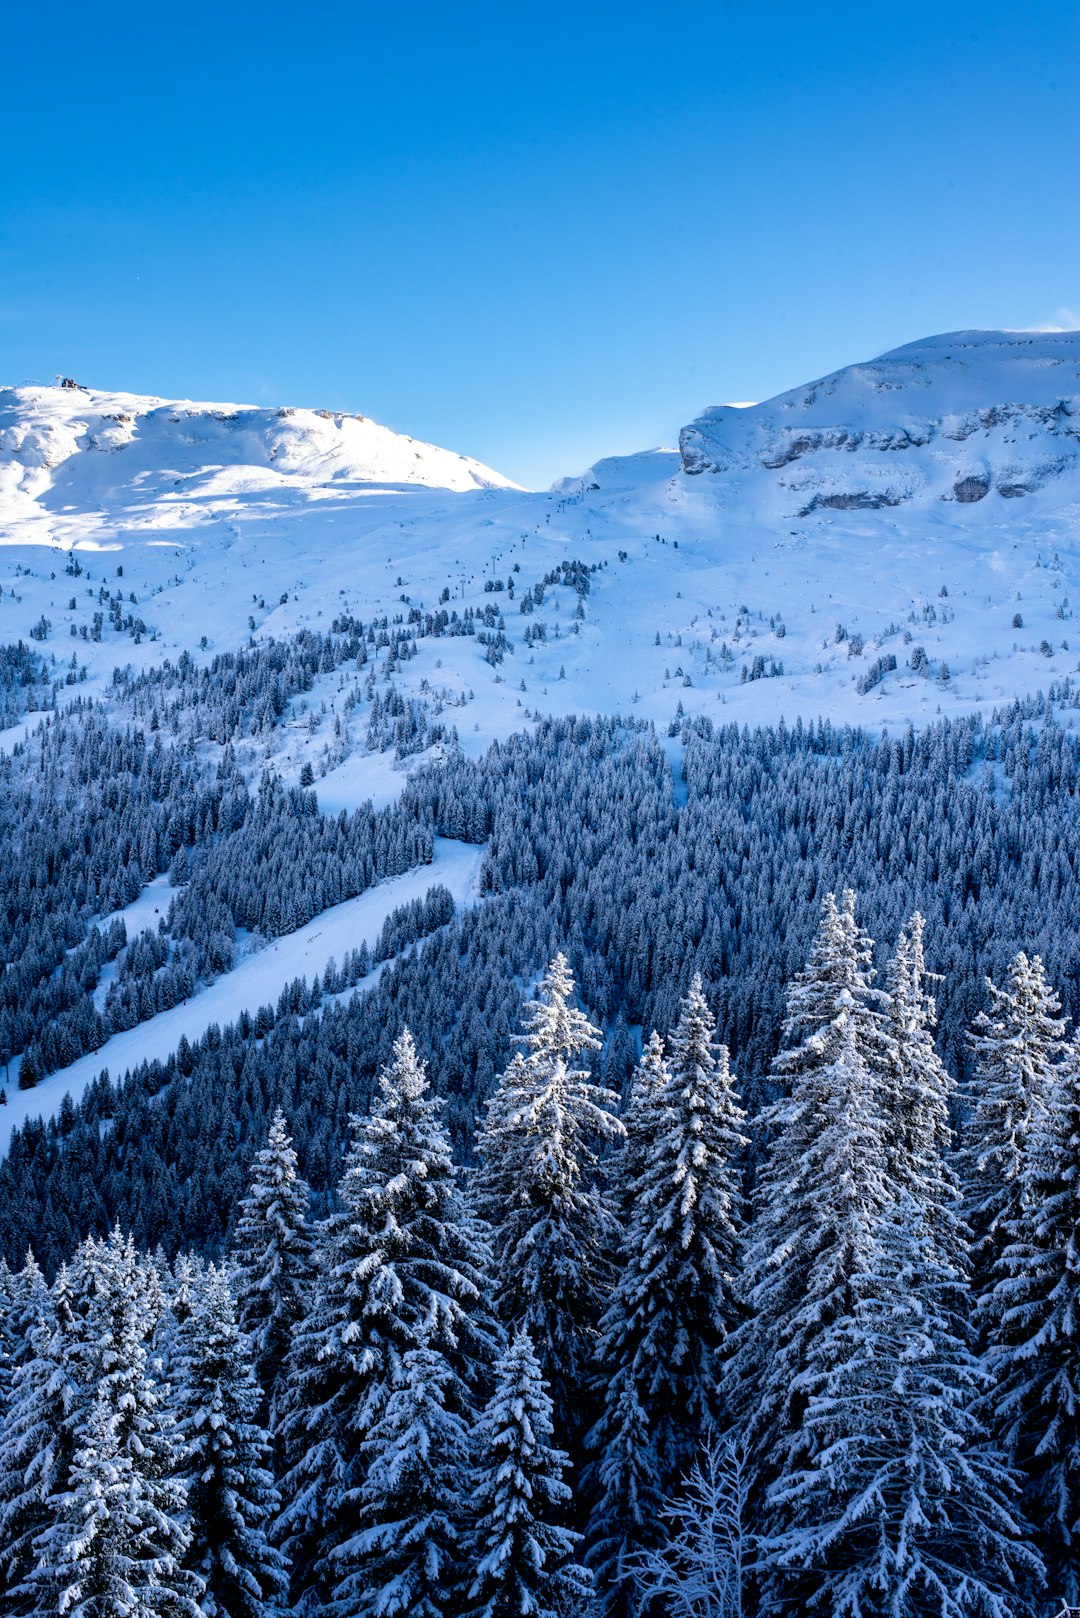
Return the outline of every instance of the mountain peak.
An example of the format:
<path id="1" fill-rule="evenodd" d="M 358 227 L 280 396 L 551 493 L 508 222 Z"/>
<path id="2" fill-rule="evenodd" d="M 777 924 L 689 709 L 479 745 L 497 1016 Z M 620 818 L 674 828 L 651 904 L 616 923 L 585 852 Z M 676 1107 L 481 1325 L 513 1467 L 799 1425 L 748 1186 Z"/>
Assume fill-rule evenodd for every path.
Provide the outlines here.
<path id="1" fill-rule="evenodd" d="M 679 437 L 684 472 L 722 474 L 742 486 L 748 478 L 765 482 L 788 515 L 805 515 L 816 508 L 865 509 L 923 499 L 974 501 L 993 491 L 1008 497 L 1034 493 L 1053 481 L 1080 473 L 1080 332 L 966 331 L 927 337 L 865 362 L 854 364 L 746 410 L 721 405 L 705 411 Z"/>

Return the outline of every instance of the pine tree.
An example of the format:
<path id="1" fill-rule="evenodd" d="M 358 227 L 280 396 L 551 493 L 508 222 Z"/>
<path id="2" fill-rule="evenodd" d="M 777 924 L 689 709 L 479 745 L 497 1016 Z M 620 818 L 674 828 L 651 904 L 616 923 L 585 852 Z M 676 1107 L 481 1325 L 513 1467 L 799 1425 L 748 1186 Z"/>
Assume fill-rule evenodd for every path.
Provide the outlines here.
<path id="1" fill-rule="evenodd" d="M 1020 1212 L 1002 1233 L 1007 1238 L 982 1306 L 987 1328 L 986 1368 L 994 1381 L 983 1406 L 993 1430 L 1024 1475 L 1027 1512 L 1036 1525 L 1046 1561 L 1048 1594 L 1071 1605 L 1080 1605 L 1080 1044 L 1072 1042 L 1063 1051 L 1047 1106 L 1034 1121 L 1025 1145 Z"/>
<path id="2" fill-rule="evenodd" d="M 1007 986 L 1002 990 L 986 979 L 992 1006 L 977 1016 L 970 1043 L 976 1060 L 970 1098 L 970 1115 L 959 1158 L 966 1216 L 974 1236 L 973 1259 L 975 1295 L 979 1299 L 988 1285 L 1009 1224 L 1021 1216 L 1023 1152 L 1030 1132 L 1044 1114 L 1053 1080 L 1054 1067 L 1061 1050 L 1065 1024 L 1058 1014 L 1061 1005 L 1047 981 L 1041 959 L 1020 952 L 1011 963 Z"/>
<path id="3" fill-rule="evenodd" d="M 262 1389 L 271 1426 L 275 1425 L 278 1384 L 292 1339 L 310 1301 L 314 1267 L 312 1235 L 307 1220 L 311 1191 L 298 1172 L 297 1157 L 280 1107 L 272 1117 L 266 1146 L 255 1156 L 248 1195 L 240 1202 L 231 1255 L 235 1269 L 240 1323 L 252 1340 L 257 1379 Z"/>
<path id="4" fill-rule="evenodd" d="M 1040 1578 L 1039 1558 L 1024 1540 L 1016 1506 L 1017 1485 L 1001 1454 L 988 1444 L 971 1408 L 985 1380 L 966 1340 L 964 1278 L 941 1258 L 937 1234 L 906 1191 L 879 1217 L 865 1267 L 850 1277 L 851 1309 L 830 1322 L 821 1358 L 830 1368 L 811 1393 L 803 1419 L 805 1465 L 782 1474 L 771 1487 L 771 1519 L 783 1525 L 767 1545 L 768 1596 L 777 1610 L 824 1614 L 831 1618 L 967 1618 L 1014 1618 L 1027 1584 Z"/>
<path id="5" fill-rule="evenodd" d="M 55 1520 L 38 1541 L 38 1562 L 31 1580 L 40 1593 L 39 1613 L 56 1612 L 66 1618 L 204 1618 L 197 1603 L 202 1586 L 182 1565 L 188 1537 L 181 1521 L 186 1500 L 182 1484 L 165 1476 L 151 1480 L 125 1436 L 123 1417 L 107 1388 L 93 1402 L 72 1467 L 67 1492 L 59 1498 Z"/>
<path id="6" fill-rule="evenodd" d="M 643 1165 L 619 1254 L 619 1276 L 603 1319 L 597 1360 L 605 1390 L 605 1412 L 589 1442 L 599 1453 L 599 1493 L 590 1523 L 591 1562 L 602 1574 L 601 1587 L 611 1594 L 607 1610 L 616 1611 L 628 1581 L 619 1571 L 631 1545 L 645 1543 L 656 1530 L 659 1499 L 675 1490 L 704 1444 L 714 1440 L 729 1426 L 718 1393 L 723 1358 L 737 1315 L 741 1199 L 735 1163 L 746 1142 L 727 1049 L 715 1042 L 715 1021 L 705 1000 L 700 978 L 695 976 L 671 1039 L 670 1066 L 635 1104 L 628 1126 L 630 1149 Z"/>
<path id="7" fill-rule="evenodd" d="M 650 1132 L 647 1121 L 652 1115 L 656 1093 L 671 1081 L 662 1038 L 654 1029 L 644 1043 L 641 1059 L 634 1068 L 625 1105 L 621 1115 L 624 1131 L 621 1141 L 615 1141 L 602 1164 L 611 1216 L 617 1231 L 624 1231 L 634 1209 L 644 1171 Z"/>
<path id="8" fill-rule="evenodd" d="M 591 1598 L 591 1576 L 573 1559 L 581 1536 L 559 1525 L 571 1495 L 563 1476 L 568 1457 L 552 1445 L 552 1407 L 531 1342 L 525 1330 L 519 1330 L 497 1363 L 494 1392 L 477 1425 L 473 1440 L 476 1474 L 476 1573 L 468 1596 L 472 1618 L 584 1618 Z"/>
<path id="9" fill-rule="evenodd" d="M 66 1491 L 53 1501 L 50 1525 L 37 1541 L 38 1561 L 30 1580 L 42 1610 L 93 1618 L 197 1618 L 201 1582 L 183 1566 L 188 1541 L 185 1488 L 179 1479 L 180 1447 L 161 1388 L 156 1384 L 150 1346 L 164 1302 L 154 1265 L 136 1253 L 133 1242 L 115 1230 L 106 1243 L 85 1242 L 74 1271 L 78 1284 L 71 1327 L 71 1362 L 89 1402 L 78 1406 L 72 1424 L 73 1459 Z"/>
<path id="10" fill-rule="evenodd" d="M 332 1559 L 341 1573 L 334 1592 L 332 1611 L 353 1618 L 459 1618 L 463 1601 L 467 1526 L 463 1484 L 468 1474 L 469 1438 L 466 1422 L 453 1410 L 453 1372 L 445 1356 L 428 1343 L 405 1351 L 397 1366 L 392 1386 L 362 1445 L 362 1481 L 354 1495 L 360 1530 L 337 1548 Z"/>
<path id="11" fill-rule="evenodd" d="M 614 1094 L 592 1083 L 587 1069 L 572 1065 L 582 1052 L 599 1049 L 599 1033 L 570 1002 L 574 985 L 565 957 L 559 953 L 546 971 L 537 1000 L 528 1004 L 525 1038 L 528 1055 L 516 1054 L 498 1083 L 476 1142 L 483 1161 L 477 1178 L 481 1207 L 495 1228 L 496 1266 L 502 1316 L 513 1327 L 524 1327 L 530 1334 L 556 1406 L 571 1431 L 579 1420 L 598 1325 L 604 1281 L 604 1256 L 613 1243 L 609 1211 L 591 1178 L 597 1164 L 596 1144 L 620 1138 L 624 1130 L 611 1111 Z"/>
<path id="12" fill-rule="evenodd" d="M 801 1471 L 807 1459 L 802 1417 L 808 1400 L 829 1370 L 827 1328 L 852 1311 L 852 1282 L 869 1264 L 877 1218 L 888 1201 L 884 1103 L 891 1064 L 884 1013 L 885 997 L 872 988 L 872 942 L 856 925 L 852 892 L 838 909 L 832 895 L 826 896 L 820 928 L 807 965 L 789 988 L 783 1048 L 774 1063 L 774 1073 L 787 1092 L 761 1112 L 756 1124 L 771 1146 L 755 1190 L 753 1219 L 748 1233 L 743 1290 L 748 1316 L 735 1333 L 722 1391 L 741 1421 L 758 1490 L 779 1474 Z"/>
<path id="13" fill-rule="evenodd" d="M 49 1526 L 56 1497 L 66 1488 L 72 1453 L 72 1422 L 81 1395 L 72 1381 L 67 1329 L 69 1322 L 66 1273 L 62 1269 L 53 1292 L 27 1330 L 28 1355 L 15 1371 L 0 1430 L 0 1580 L 6 1593 L 6 1611 L 12 1615 L 33 1613 L 38 1606 L 38 1593 L 26 1586 L 36 1563 L 35 1541 Z"/>
<path id="14" fill-rule="evenodd" d="M 935 1049 L 936 1005 L 928 986 L 932 978 L 925 965 L 924 945 L 925 921 L 917 912 L 902 930 L 888 970 L 888 1021 L 892 1083 L 884 1089 L 887 1104 L 885 1147 L 893 1196 L 908 1192 L 923 1213 L 926 1230 L 936 1240 L 941 1261 L 966 1275 L 966 1251 L 969 1235 L 961 1217 L 961 1193 L 951 1161 L 953 1134 L 949 1120 L 957 1086 Z"/>
<path id="15" fill-rule="evenodd" d="M 225 1270 L 210 1265 L 178 1340 L 176 1409 L 178 1436 L 184 1446 L 190 1540 L 185 1562 L 206 1585 L 201 1607 L 215 1618 L 267 1618 L 288 1589 L 284 1556 L 268 1542 L 268 1527 L 280 1505 L 269 1466 L 269 1441 L 257 1418 L 261 1395 L 251 1366 L 249 1344 L 237 1324 L 235 1303 Z"/>
<path id="16" fill-rule="evenodd" d="M 289 1357 L 282 1426 L 290 1468 L 281 1487 L 285 1504 L 280 1523 L 300 1593 L 317 1606 L 337 1581 L 336 1558 L 352 1532 L 353 1502 L 364 1473 L 363 1448 L 393 1390 L 400 1389 L 404 1354 L 421 1345 L 445 1356 L 452 1376 L 445 1390 L 449 1412 L 468 1421 L 485 1389 L 501 1338 L 486 1302 L 491 1290 L 489 1252 L 461 1191 L 441 1117 L 442 1103 L 434 1097 L 407 1030 L 396 1041 L 391 1062 L 380 1074 L 375 1109 L 370 1117 L 352 1119 L 352 1135 L 337 1195 L 338 1209 L 319 1230 L 318 1276 L 311 1313 L 298 1328 Z"/>

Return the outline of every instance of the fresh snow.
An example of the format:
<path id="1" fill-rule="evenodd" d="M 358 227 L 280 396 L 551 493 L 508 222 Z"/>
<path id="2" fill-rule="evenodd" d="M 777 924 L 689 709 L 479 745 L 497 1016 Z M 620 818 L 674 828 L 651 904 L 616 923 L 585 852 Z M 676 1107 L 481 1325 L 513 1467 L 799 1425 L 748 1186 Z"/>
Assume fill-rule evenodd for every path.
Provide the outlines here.
<path id="1" fill-rule="evenodd" d="M 77 1103 L 94 1079 L 106 1068 L 114 1080 L 143 1062 L 168 1058 L 184 1035 L 192 1044 L 214 1023 L 224 1027 L 245 1009 L 253 1014 L 263 1004 L 275 1005 L 284 986 L 303 975 L 311 982 L 333 956 L 340 965 L 346 953 L 366 941 L 373 948 L 385 920 L 396 908 L 425 895 L 434 884 L 445 884 L 459 906 L 475 902 L 485 848 L 436 837 L 433 862 L 380 883 L 358 897 L 326 910 L 305 926 L 245 956 L 234 969 L 186 1001 L 110 1038 L 101 1048 L 39 1081 L 31 1090 L 18 1090 L 15 1063 L 7 1086 L 8 1104 L 0 1109 L 0 1155 L 6 1152 L 13 1130 L 33 1118 L 54 1117 L 67 1094 Z M 161 878 L 120 915 L 127 916 L 143 905 L 150 909 Z M 356 986 L 361 992 L 376 983 L 381 968 L 377 966 Z"/>
<path id="2" fill-rule="evenodd" d="M 427 685 L 471 752 L 544 713 L 619 710 L 667 724 L 677 708 L 750 723 L 827 714 L 839 721 L 894 725 L 1000 703 L 1076 671 L 1080 649 L 1071 628 L 1080 532 L 1080 334 L 985 333 L 933 338 L 751 408 L 716 407 L 683 432 L 683 452 L 654 451 L 607 460 L 545 494 L 520 491 L 474 463 L 391 435 L 378 455 L 352 444 L 375 427 L 348 419 L 40 388 L 0 392 L 0 640 L 24 639 L 43 613 L 52 627 L 42 649 L 62 666 L 74 655 L 89 671 L 83 694 L 103 694 L 117 664 L 149 665 L 188 649 L 198 658 L 305 627 L 324 631 L 343 609 L 361 618 L 435 608 L 446 587 L 449 608 L 499 606 L 515 653 L 494 669 L 473 638 L 421 641 L 419 655 L 394 676 L 403 695 Z M 574 637 L 572 592 L 552 589 L 532 618 L 519 614 L 522 593 L 564 559 L 603 564 Z M 101 585 L 133 594 L 154 639 L 106 631 L 99 645 L 69 634 L 90 623 Z M 354 803 L 369 768 L 385 780 L 386 763 L 353 764 L 340 784 Z M 875 658 L 894 655 L 899 667 L 867 692 L 857 685 Z M 326 727 L 311 747 L 303 725 L 273 741 L 318 759 Z M 484 581 L 514 577 L 517 600 L 484 592 Z M 742 684 L 758 657 L 784 674 Z M 523 630 L 543 621 L 548 640 L 526 649 Z M 919 644 L 929 660 L 922 675 L 906 667 Z M 85 571 L 78 579 L 63 572 L 73 546 Z"/>

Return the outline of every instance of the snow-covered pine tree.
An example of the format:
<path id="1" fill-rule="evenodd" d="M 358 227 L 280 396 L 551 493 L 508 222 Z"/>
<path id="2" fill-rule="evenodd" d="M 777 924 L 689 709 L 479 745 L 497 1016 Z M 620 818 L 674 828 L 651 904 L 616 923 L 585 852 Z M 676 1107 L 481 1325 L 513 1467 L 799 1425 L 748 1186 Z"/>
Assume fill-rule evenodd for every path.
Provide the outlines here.
<path id="1" fill-rule="evenodd" d="M 381 1073 L 372 1116 L 354 1119 L 335 1211 L 319 1230 L 316 1284 L 312 1308 L 294 1336 L 282 1398 L 282 1431 L 289 1467 L 282 1484 L 284 1506 L 278 1528 L 293 1562 L 295 1591 L 318 1611 L 341 1576 L 336 1554 L 353 1535 L 356 1493 L 366 1470 L 361 1450 L 392 1392 L 401 1386 L 403 1356 L 423 1341 L 432 1353 L 444 1353 L 451 1373 L 445 1392 L 449 1412 L 470 1422 L 485 1394 L 502 1336 L 487 1304 L 492 1290 L 490 1259 L 481 1227 L 470 1213 L 453 1164 L 440 1101 L 433 1095 L 407 1029 L 395 1043 L 391 1062 Z"/>
<path id="2" fill-rule="evenodd" d="M 270 1466 L 270 1440 L 257 1418 L 261 1397 L 251 1364 L 249 1342 L 237 1324 L 235 1303 L 226 1270 L 210 1265 L 177 1340 L 174 1401 L 178 1436 L 184 1447 L 183 1469 L 187 1486 L 190 1541 L 185 1562 L 206 1585 L 201 1608 L 215 1618 L 269 1618 L 286 1594 L 288 1582 L 284 1555 L 268 1541 L 268 1528 L 280 1506 Z"/>
<path id="3" fill-rule="evenodd" d="M 590 1523 L 591 1563 L 598 1571 L 606 1611 L 620 1611 L 632 1582 L 622 1568 L 628 1551 L 657 1533 L 659 1499 L 672 1494 L 702 1449 L 729 1427 L 718 1393 L 721 1367 L 729 1336 L 737 1321 L 741 1220 L 737 1160 L 747 1142 L 727 1049 L 715 1041 L 715 1024 L 697 975 L 681 1005 L 666 1069 L 651 1076 L 628 1121 L 628 1149 L 642 1166 L 620 1245 L 618 1278 L 603 1317 L 597 1360 L 605 1393 L 604 1413 L 589 1439 L 599 1458 L 592 1483 L 597 1495 Z"/>
<path id="4" fill-rule="evenodd" d="M 360 1529 L 334 1549 L 331 1560 L 338 1574 L 329 1611 L 350 1618 L 461 1618 L 467 1585 L 469 1429 L 455 1407 L 455 1374 L 443 1353 L 424 1342 L 401 1355 L 382 1406 L 361 1447 L 361 1476 L 351 1501 Z"/>
<path id="5" fill-rule="evenodd" d="M 29 1582 L 38 1594 L 38 1611 L 107 1618 L 201 1618 L 196 1603 L 202 1583 L 182 1565 L 188 1543 L 185 1488 L 179 1478 L 180 1447 L 162 1389 L 156 1384 L 150 1346 L 164 1301 L 154 1264 L 137 1253 L 131 1239 L 115 1229 L 106 1243 L 85 1242 L 73 1270 L 78 1282 L 70 1331 L 71 1363 L 81 1382 L 83 1400 L 73 1417 L 73 1459 L 66 1492 L 54 1498 L 49 1526 L 37 1541 L 38 1560 Z"/>
<path id="6" fill-rule="evenodd" d="M 1022 1167 L 1027 1136 L 1045 1111 L 1064 1037 L 1065 1023 L 1057 996 L 1048 983 L 1041 959 L 1019 952 L 1011 964 L 1005 989 L 986 979 L 991 1008 L 978 1014 L 970 1039 L 976 1066 L 969 1096 L 969 1116 L 959 1156 L 960 1177 L 964 1189 L 966 1218 L 974 1237 L 972 1253 L 974 1291 L 977 1302 L 991 1282 L 996 1260 L 1007 1238 L 1006 1227 L 1020 1216 L 1023 1185 Z"/>
<path id="7" fill-rule="evenodd" d="M 563 1477 L 568 1457 L 552 1445 L 552 1406 L 529 1335 L 520 1328 L 496 1364 L 495 1389 L 474 1430 L 473 1450 L 476 1478 L 475 1574 L 469 1594 L 469 1618 L 586 1618 L 593 1585 L 589 1573 L 574 1559 L 581 1536 L 559 1524 L 571 1495 Z"/>
<path id="8" fill-rule="evenodd" d="M 298 1172 L 297 1156 L 280 1107 L 271 1119 L 266 1146 L 257 1153 L 251 1172 L 250 1190 L 240 1203 L 231 1252 L 236 1281 L 240 1324 L 252 1340 L 256 1376 L 262 1389 L 271 1431 L 275 1425 L 278 1385 L 294 1332 L 309 1306 L 314 1270 L 312 1233 L 307 1223 L 311 1191 Z"/>
<path id="9" fill-rule="evenodd" d="M 747 1317 L 736 1330 L 721 1392 L 741 1424 L 752 1474 L 759 1491 L 780 1473 L 802 1471 L 807 1459 L 802 1413 L 828 1367 L 816 1354 L 832 1322 L 851 1312 L 853 1279 L 870 1263 L 876 1219 L 889 1200 L 882 1105 L 892 1068 L 885 1019 L 886 997 L 872 987 L 872 941 L 856 926 L 854 893 L 847 891 L 841 907 L 827 894 L 819 930 L 806 966 L 789 985 L 783 1047 L 774 1063 L 774 1076 L 787 1092 L 764 1109 L 755 1122 L 770 1149 L 755 1186 L 753 1215 L 747 1238 L 743 1289 Z"/>
<path id="10" fill-rule="evenodd" d="M 72 1456 L 72 1419 L 80 1397 L 71 1379 L 71 1366 L 65 1329 L 71 1318 L 66 1308 L 67 1276 L 62 1268 L 54 1290 L 60 1309 L 51 1297 L 25 1332 L 29 1352 L 15 1371 L 0 1426 L 0 1584 L 5 1592 L 5 1611 L 12 1616 L 34 1613 L 40 1593 L 25 1587 L 37 1560 L 33 1542 L 49 1526 L 55 1498 L 65 1488 Z"/>
<path id="11" fill-rule="evenodd" d="M 54 1521 L 38 1541 L 38 1561 L 31 1580 L 40 1595 L 35 1614 L 59 1613 L 67 1618 L 205 1618 L 198 1604 L 201 1584 L 182 1564 L 189 1537 L 183 1523 L 186 1496 L 182 1484 L 166 1475 L 152 1480 L 124 1433 L 125 1420 L 106 1386 L 91 1404 L 69 1475 L 68 1488 L 57 1500 Z"/>
<path id="12" fill-rule="evenodd" d="M 925 921 L 916 912 L 902 930 L 887 972 L 888 1006 L 892 1084 L 883 1091 L 888 1105 L 885 1142 L 889 1177 L 894 1197 L 908 1191 L 923 1214 L 926 1231 L 937 1241 L 940 1258 L 965 1277 L 968 1233 L 962 1219 L 960 1190 L 952 1164 L 953 1134 L 949 1117 L 957 1086 L 935 1049 L 936 1003 L 929 986 L 934 977 L 926 968 L 924 948 Z"/>
<path id="13" fill-rule="evenodd" d="M 621 1117 L 625 1132 L 622 1140 L 615 1143 L 603 1162 L 603 1172 L 611 1215 L 618 1233 L 625 1230 L 639 1192 L 650 1134 L 645 1121 L 652 1116 L 656 1091 L 668 1085 L 670 1074 L 661 1037 L 654 1029 L 644 1043 L 641 1058 L 634 1068 L 626 1101 Z"/>
<path id="14" fill-rule="evenodd" d="M 605 1286 L 605 1255 L 612 1246 L 613 1229 L 606 1201 L 593 1182 L 598 1143 L 619 1139 L 624 1129 L 611 1110 L 616 1097 L 591 1081 L 588 1070 L 575 1064 L 582 1052 L 599 1050 L 600 1034 L 570 1002 L 575 986 L 565 957 L 558 953 L 544 974 L 537 999 L 528 1005 L 524 1039 L 529 1054 L 516 1054 L 498 1082 L 476 1142 L 482 1159 L 477 1181 L 482 1211 L 495 1229 L 496 1269 L 502 1318 L 511 1326 L 528 1330 L 565 1430 L 571 1433 L 579 1426 Z"/>
<path id="15" fill-rule="evenodd" d="M 968 1618 L 1011 1618 L 1026 1611 L 1027 1586 L 1040 1580 L 1040 1559 L 1022 1535 L 1016 1479 L 973 1415 L 973 1403 L 986 1381 L 965 1337 L 965 1278 L 941 1257 L 938 1233 L 906 1190 L 880 1214 L 862 1271 L 849 1275 L 850 1311 L 831 1318 L 818 1358 L 829 1367 L 813 1388 L 803 1418 L 802 1467 L 789 1467 L 772 1485 L 769 1518 L 782 1526 L 765 1545 L 767 1610 L 802 1612 L 833 1618 Z"/>
<path id="16" fill-rule="evenodd" d="M 1030 1129 L 1024 1150 L 1023 1189 L 1019 1213 L 1003 1232 L 1006 1240 L 982 1307 L 987 1337 L 986 1366 L 993 1382 L 982 1407 L 993 1431 L 1025 1478 L 1025 1503 L 1046 1562 L 1048 1595 L 1059 1602 L 1080 1606 L 1080 1043 L 1070 1042 L 1061 1055 L 1047 1105 Z"/>
<path id="17" fill-rule="evenodd" d="M 13 1277 L 6 1261 L 0 1256 L 0 1414 L 3 1409 L 5 1399 L 11 1382 L 15 1336 L 13 1320 Z"/>

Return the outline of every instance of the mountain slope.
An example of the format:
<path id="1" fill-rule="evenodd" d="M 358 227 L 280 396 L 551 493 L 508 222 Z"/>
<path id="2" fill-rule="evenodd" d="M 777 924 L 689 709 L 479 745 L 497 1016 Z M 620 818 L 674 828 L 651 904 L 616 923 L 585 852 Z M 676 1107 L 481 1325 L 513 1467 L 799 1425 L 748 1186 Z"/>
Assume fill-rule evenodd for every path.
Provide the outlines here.
<path id="1" fill-rule="evenodd" d="M 314 410 L 191 403 L 77 388 L 24 387 L 0 390 L 0 509 L 5 526 L 31 515 L 31 506 L 58 519 L 62 532 L 64 512 L 99 507 L 139 524 L 153 508 L 263 494 L 309 495 L 324 485 L 414 485 L 459 490 L 514 486 L 499 474 L 463 456 L 400 435 L 362 416 Z"/>
<path id="2" fill-rule="evenodd" d="M 681 453 L 660 450 L 610 459 L 544 493 L 523 492 L 474 463 L 345 417 L 176 404 L 57 389 L 12 390 L 0 396 L 0 643 L 38 634 L 52 669 L 86 669 L 85 693 L 107 696 L 116 666 L 152 667 L 189 650 L 197 660 L 308 629 L 324 632 L 344 612 L 359 618 L 486 614 L 507 645 L 500 661 L 475 634 L 418 635 L 415 657 L 378 678 L 445 715 L 472 751 L 541 713 L 633 711 L 666 727 L 678 710 L 752 722 L 823 714 L 860 724 L 921 722 L 939 713 L 992 705 L 1073 675 L 1079 662 L 1070 624 L 1080 582 L 1080 334 L 989 333 L 933 337 L 749 409 L 711 409 L 683 432 Z M 336 805 L 394 792 L 388 757 L 362 751 L 371 695 L 358 675 L 329 677 L 316 694 L 326 714 L 295 711 L 262 746 L 288 774 L 308 758 Z M 547 581 L 569 561 L 591 570 L 588 595 Z"/>
<path id="3" fill-rule="evenodd" d="M 680 447 L 686 473 L 722 475 L 728 501 L 754 486 L 759 501 L 771 494 L 779 512 L 802 517 L 817 509 L 873 509 L 935 499 L 973 503 L 991 494 L 1016 499 L 1063 480 L 1076 490 L 1080 476 L 1080 333 L 1057 334 L 955 332 L 908 345 L 868 363 L 856 365 L 752 408 L 715 407 L 682 431 Z"/>

